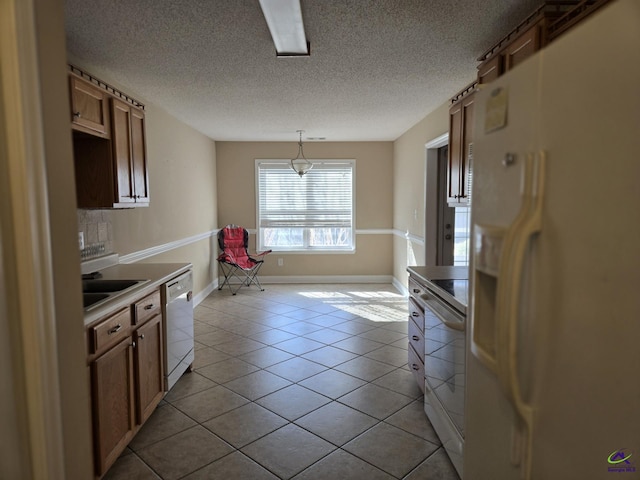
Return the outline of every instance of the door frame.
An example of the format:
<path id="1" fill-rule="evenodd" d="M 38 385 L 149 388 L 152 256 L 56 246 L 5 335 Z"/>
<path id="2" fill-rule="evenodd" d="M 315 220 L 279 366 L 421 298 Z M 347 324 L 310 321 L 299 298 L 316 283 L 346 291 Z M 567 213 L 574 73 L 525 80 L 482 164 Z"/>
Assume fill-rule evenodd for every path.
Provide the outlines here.
<path id="1" fill-rule="evenodd" d="M 439 206 L 438 195 L 439 183 L 438 160 L 438 149 L 449 144 L 449 133 L 445 132 L 425 144 L 425 183 L 424 192 L 425 196 L 424 203 L 425 206 L 424 211 L 425 216 L 424 223 L 425 266 L 435 266 L 439 264 L 438 259 L 438 236 Z"/>
<path id="2" fill-rule="evenodd" d="M 3 312 L 8 320 L 1 333 L 8 335 L 3 342 L 11 348 L 6 354 L 12 362 L 0 365 L 0 379 L 10 383 L 10 394 L 0 402 L 0 416 L 13 416 L 14 427 L 2 432 L 3 460 L 8 462 L 0 467 L 0 477 L 7 473 L 9 478 L 35 478 L 64 479 L 63 429 L 62 425 L 54 296 L 43 123 L 41 110 L 35 4 L 32 0 L 5 0 L 0 3 L 0 137 L 4 146 L 0 148 L 0 176 L 5 194 L 0 205 L 0 254 L 3 275 L 0 279 L 0 298 L 4 303 Z"/>

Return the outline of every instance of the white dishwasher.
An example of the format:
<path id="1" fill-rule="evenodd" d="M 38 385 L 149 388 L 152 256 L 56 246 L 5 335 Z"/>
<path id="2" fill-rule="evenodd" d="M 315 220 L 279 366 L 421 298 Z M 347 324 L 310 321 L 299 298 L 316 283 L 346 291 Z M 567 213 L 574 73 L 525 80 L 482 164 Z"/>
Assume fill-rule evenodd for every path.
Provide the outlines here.
<path id="1" fill-rule="evenodd" d="M 169 391 L 186 370 L 191 370 L 194 359 L 194 331 L 192 290 L 193 286 L 192 272 L 191 270 L 165 283 L 161 289 L 165 323 L 165 390 Z"/>

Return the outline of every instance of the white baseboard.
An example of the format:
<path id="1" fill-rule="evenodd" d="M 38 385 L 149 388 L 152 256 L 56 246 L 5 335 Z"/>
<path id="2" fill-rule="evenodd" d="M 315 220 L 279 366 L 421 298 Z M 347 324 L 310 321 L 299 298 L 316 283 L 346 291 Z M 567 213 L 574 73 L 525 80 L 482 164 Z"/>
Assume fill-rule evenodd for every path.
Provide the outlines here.
<path id="1" fill-rule="evenodd" d="M 201 291 L 193 297 L 193 306 L 195 307 L 201 303 L 210 293 L 217 289 L 220 281 L 216 278 L 213 282 L 208 285 Z"/>
<path id="2" fill-rule="evenodd" d="M 398 278 L 393 277 L 392 284 L 399 292 L 403 294 L 403 296 L 407 297 L 409 296 L 409 292 L 407 287 L 397 279 Z"/>
<path id="3" fill-rule="evenodd" d="M 394 277 L 390 275 L 348 276 L 343 275 L 337 276 L 264 276 L 259 278 L 262 285 L 275 284 L 390 284 L 400 292 L 404 297 L 408 296 L 408 289 Z M 195 296 L 194 297 L 194 307 L 201 303 L 209 294 L 218 288 L 221 283 L 221 279 L 217 279 Z M 236 285 L 240 282 L 236 280 L 231 282 L 232 285 Z"/>
<path id="4" fill-rule="evenodd" d="M 261 276 L 258 277 L 261 284 L 339 284 L 354 284 L 358 283 L 371 284 L 391 284 L 393 279 L 392 275 L 303 275 L 281 276 Z M 231 279 L 231 284 L 240 284 L 239 280 L 235 279 Z"/>
<path id="5" fill-rule="evenodd" d="M 388 284 L 392 282 L 392 275 L 293 275 L 291 276 L 259 276 L 259 279 L 262 284 L 311 284 L 315 283 L 320 284 L 362 283 L 375 284 L 373 283 Z"/>

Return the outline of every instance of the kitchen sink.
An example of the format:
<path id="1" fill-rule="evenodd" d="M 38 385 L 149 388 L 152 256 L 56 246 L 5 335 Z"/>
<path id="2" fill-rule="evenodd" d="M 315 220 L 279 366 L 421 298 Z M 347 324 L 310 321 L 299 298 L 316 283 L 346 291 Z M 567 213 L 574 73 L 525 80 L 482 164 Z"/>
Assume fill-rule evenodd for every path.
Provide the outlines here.
<path id="1" fill-rule="evenodd" d="M 83 308 L 87 308 L 109 297 L 109 293 L 83 293 Z"/>
<path id="2" fill-rule="evenodd" d="M 149 280 L 97 279 L 82 279 L 83 305 L 85 310 L 95 307 L 105 302 L 109 299 L 119 296 L 140 285 L 148 282 Z"/>
<path id="3" fill-rule="evenodd" d="M 82 280 L 83 293 L 110 293 L 119 292 L 147 281 L 145 280 L 111 280 L 98 279 L 94 280 Z"/>

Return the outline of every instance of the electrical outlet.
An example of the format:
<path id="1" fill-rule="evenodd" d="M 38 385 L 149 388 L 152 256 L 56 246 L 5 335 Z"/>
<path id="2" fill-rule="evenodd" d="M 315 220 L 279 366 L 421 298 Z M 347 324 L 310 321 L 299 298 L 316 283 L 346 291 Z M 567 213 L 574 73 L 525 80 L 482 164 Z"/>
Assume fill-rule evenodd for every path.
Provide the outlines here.
<path id="1" fill-rule="evenodd" d="M 284 265 L 284 261 L 283 258 L 278 258 L 277 263 L 278 261 L 278 266 L 281 267 Z"/>
<path id="2" fill-rule="evenodd" d="M 79 249 L 82 250 L 85 248 L 84 237 L 84 232 L 80 232 L 78 233 Z"/>

